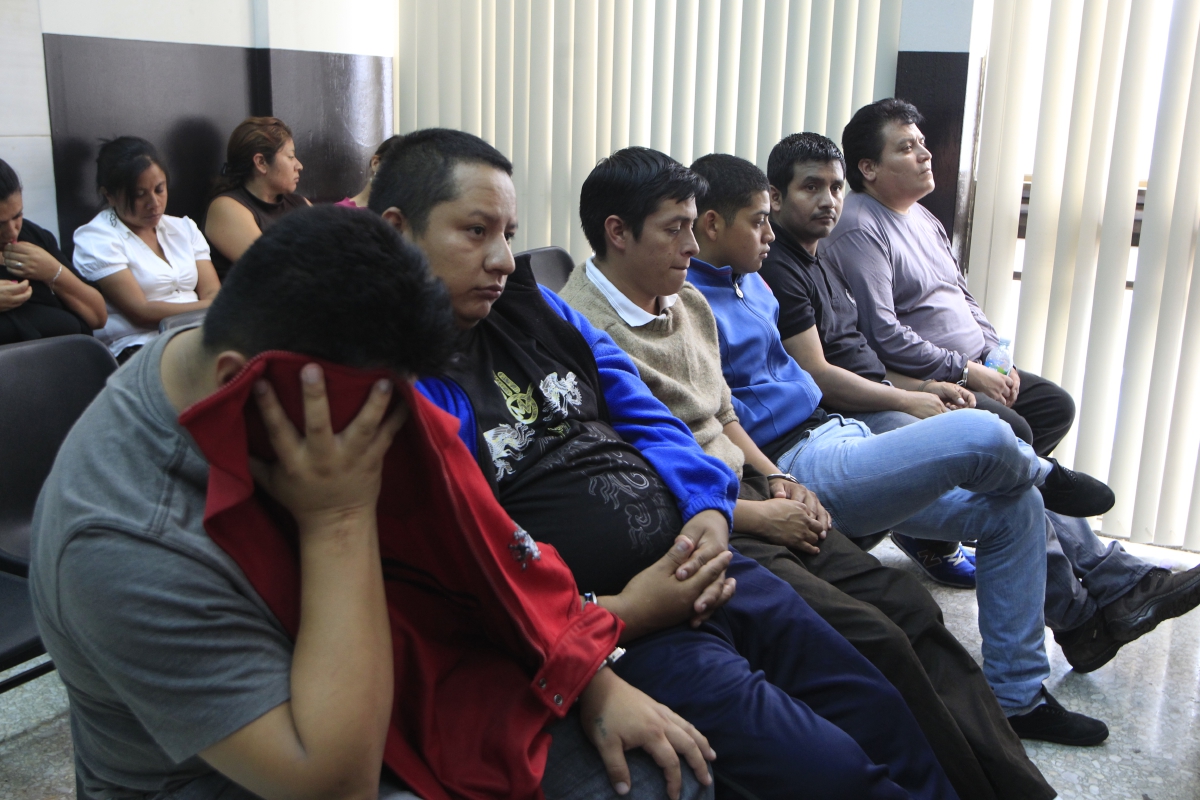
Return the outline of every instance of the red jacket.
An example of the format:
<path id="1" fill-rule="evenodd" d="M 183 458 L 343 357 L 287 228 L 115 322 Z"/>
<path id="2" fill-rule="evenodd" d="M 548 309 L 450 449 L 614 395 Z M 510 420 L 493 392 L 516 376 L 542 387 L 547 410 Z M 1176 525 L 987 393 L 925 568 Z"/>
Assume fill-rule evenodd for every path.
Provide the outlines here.
<path id="1" fill-rule="evenodd" d="M 378 525 L 394 651 L 395 699 L 383 760 L 423 799 L 503 797 L 538 798 L 549 744 L 545 725 L 566 713 L 618 640 L 622 622 L 592 604 L 582 609 L 573 576 L 552 546 L 535 544 L 504 512 L 458 435 L 459 422 L 400 381 L 395 395 L 410 407 L 410 415 L 385 459 L 378 509 Z M 300 582 L 294 520 L 280 506 L 256 491 L 248 467 L 248 455 L 272 456 L 251 390 L 260 375 L 269 379 L 293 422 L 302 428 L 299 369 L 314 358 L 274 351 L 257 357 L 227 386 L 184 411 L 179 421 L 188 429 L 211 464 L 204 524 L 208 534 L 232 556 L 293 639 L 298 631 Z M 358 371 L 323 362 L 334 429 L 340 431 L 358 413 L 374 381 L 387 373 Z"/>

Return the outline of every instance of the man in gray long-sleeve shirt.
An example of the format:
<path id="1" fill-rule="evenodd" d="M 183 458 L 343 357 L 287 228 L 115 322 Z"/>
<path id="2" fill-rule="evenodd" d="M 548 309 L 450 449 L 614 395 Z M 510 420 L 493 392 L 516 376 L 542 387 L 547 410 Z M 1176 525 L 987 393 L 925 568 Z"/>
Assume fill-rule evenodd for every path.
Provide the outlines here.
<path id="1" fill-rule="evenodd" d="M 998 414 L 1043 457 L 1051 453 L 1072 425 L 1076 408 L 1070 396 L 1057 385 L 1031 373 L 1012 369 L 1008 376 L 982 366 L 988 352 L 999 343 L 996 331 L 968 291 L 941 222 L 917 202 L 935 188 L 930 155 L 918 126 L 924 120 L 916 108 L 903 100 L 885 99 L 859 109 L 842 133 L 847 166 L 847 180 L 854 191 L 846 198 L 842 218 L 822 248 L 825 262 L 843 275 L 857 302 L 860 328 L 885 365 L 896 372 L 920 379 L 957 382 L 976 392 L 978 407 Z"/>

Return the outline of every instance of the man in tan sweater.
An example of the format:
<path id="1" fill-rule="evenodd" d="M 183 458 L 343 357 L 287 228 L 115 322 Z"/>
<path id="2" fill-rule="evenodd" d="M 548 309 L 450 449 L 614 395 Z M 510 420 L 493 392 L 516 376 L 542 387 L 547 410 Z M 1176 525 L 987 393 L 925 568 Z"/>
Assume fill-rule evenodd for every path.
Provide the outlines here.
<path id="1" fill-rule="evenodd" d="M 669 197 L 637 216 L 623 210 L 640 206 L 635 200 L 621 197 L 622 185 L 604 174 L 631 151 L 621 151 L 601 163 L 585 183 L 580 205 L 584 229 L 598 254 L 573 273 L 561 295 L 631 356 L 650 390 L 687 424 L 703 448 L 746 477 L 755 474 L 770 476 L 769 487 L 742 492 L 758 502 L 738 501 L 731 544 L 788 582 L 813 608 L 881 670 L 905 698 L 961 798 L 1055 796 L 1024 752 L 976 663 L 943 625 L 937 604 L 912 574 L 885 567 L 829 526 L 829 517 L 813 494 L 783 473 L 754 445 L 737 420 L 721 368 L 720 346 L 713 313 L 699 291 L 686 282 L 687 269 L 699 249 L 692 228 L 698 214 Z M 764 249 L 770 242 L 769 201 L 764 190 L 759 203 L 740 210 L 731 221 L 707 212 L 699 227 L 740 228 L 733 233 L 761 237 Z"/>

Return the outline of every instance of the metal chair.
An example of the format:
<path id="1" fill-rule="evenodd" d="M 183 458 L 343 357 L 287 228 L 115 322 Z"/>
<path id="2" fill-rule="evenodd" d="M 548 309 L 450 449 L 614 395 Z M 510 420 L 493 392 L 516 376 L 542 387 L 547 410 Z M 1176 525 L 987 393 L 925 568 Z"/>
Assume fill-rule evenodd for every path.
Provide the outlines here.
<path id="1" fill-rule="evenodd" d="M 528 255 L 536 279 L 539 284 L 556 292 L 560 291 L 567 281 L 575 266 L 572 257 L 565 249 L 555 246 L 550 246 L 524 251 L 515 256 Z"/>
<path id="2" fill-rule="evenodd" d="M 72 426 L 104 385 L 108 376 L 116 369 L 116 362 L 105 346 L 90 336 L 75 335 L 49 338 L 0 346 L 0 445 L 0 571 L 24 577 L 28 573 L 30 528 L 35 503 L 61 444 Z"/>
<path id="3" fill-rule="evenodd" d="M 34 620 L 28 588 L 28 583 L 25 579 L 0 572 L 0 608 L 4 609 L 0 624 L 0 671 L 6 671 L 29 661 L 45 653 L 45 649 L 40 639 Z M 0 695 L 53 670 L 54 663 L 47 661 L 24 670 L 0 682 Z"/>

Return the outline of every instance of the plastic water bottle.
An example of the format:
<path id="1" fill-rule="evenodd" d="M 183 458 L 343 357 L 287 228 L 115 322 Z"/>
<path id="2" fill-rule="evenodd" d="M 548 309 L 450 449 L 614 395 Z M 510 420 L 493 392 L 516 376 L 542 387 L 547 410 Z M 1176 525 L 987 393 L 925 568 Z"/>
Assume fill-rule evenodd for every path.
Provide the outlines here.
<path id="1" fill-rule="evenodd" d="M 1007 375 L 1012 368 L 1013 362 L 1011 351 L 1011 340 L 1006 338 L 1001 338 L 998 345 L 989 352 L 983 365 L 990 369 L 994 369 L 1002 374 Z"/>

